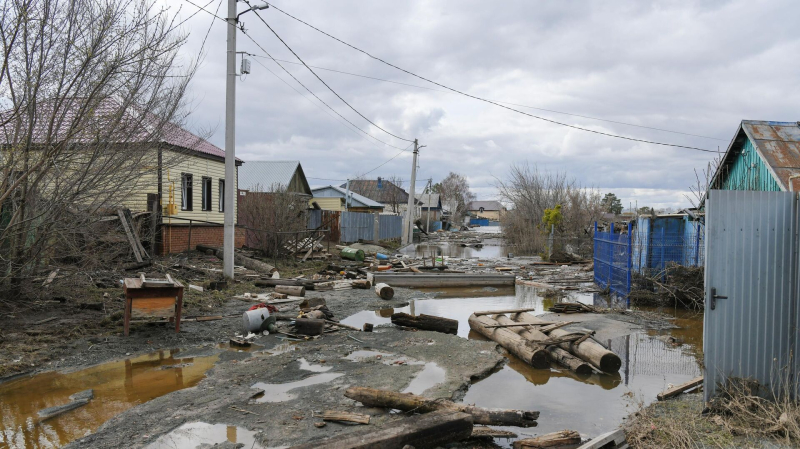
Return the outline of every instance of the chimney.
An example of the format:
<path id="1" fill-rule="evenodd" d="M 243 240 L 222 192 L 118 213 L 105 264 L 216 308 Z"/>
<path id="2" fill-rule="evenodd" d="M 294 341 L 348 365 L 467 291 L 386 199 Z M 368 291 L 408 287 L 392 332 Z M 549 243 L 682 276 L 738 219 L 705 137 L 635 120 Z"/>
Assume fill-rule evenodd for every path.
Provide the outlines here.
<path id="1" fill-rule="evenodd" d="M 382 179 L 383 178 L 379 177 L 377 179 L 377 188 L 380 189 L 382 188 Z"/>

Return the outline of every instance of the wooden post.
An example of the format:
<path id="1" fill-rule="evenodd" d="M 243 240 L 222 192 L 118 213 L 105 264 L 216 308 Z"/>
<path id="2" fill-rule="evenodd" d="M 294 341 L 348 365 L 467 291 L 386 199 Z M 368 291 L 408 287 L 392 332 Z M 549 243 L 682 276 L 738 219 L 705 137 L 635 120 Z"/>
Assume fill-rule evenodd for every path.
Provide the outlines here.
<path id="1" fill-rule="evenodd" d="M 474 314 L 470 316 L 468 321 L 471 329 L 494 341 L 513 354 L 532 366 L 536 368 L 544 369 L 549 367 L 549 361 L 546 351 L 541 347 L 530 342 L 508 329 L 504 328 L 486 328 L 487 325 L 499 324 L 494 320 L 487 316 L 475 316 Z"/>

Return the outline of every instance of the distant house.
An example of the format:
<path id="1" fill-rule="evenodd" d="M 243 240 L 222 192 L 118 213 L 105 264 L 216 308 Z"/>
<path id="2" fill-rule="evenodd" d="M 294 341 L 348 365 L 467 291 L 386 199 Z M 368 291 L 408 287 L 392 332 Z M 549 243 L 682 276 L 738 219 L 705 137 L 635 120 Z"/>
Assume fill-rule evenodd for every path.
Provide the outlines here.
<path id="1" fill-rule="evenodd" d="M 348 210 L 354 212 L 384 212 L 384 205 L 352 191 L 350 191 L 349 204 L 347 202 L 347 189 L 331 185 L 313 189 L 313 197 L 309 201 L 310 207 L 325 210 L 343 211 Z"/>
<path id="2" fill-rule="evenodd" d="M 407 208 L 409 199 L 409 195 L 405 190 L 391 182 L 383 179 L 379 177 L 375 180 L 351 180 L 349 183 L 349 190 L 374 201 L 383 204 L 385 213 L 403 214 Z M 348 188 L 348 183 L 340 185 L 340 188 Z M 415 204 L 420 202 L 415 200 Z"/>
<path id="3" fill-rule="evenodd" d="M 273 193 L 278 190 L 309 196 L 313 195 L 301 165 L 299 161 L 251 161 L 246 163 L 246 168 L 239 168 L 239 190 L 253 191 Z"/>
<path id="4" fill-rule="evenodd" d="M 743 120 L 740 125 L 711 181 L 711 189 L 722 190 L 783 191 L 797 190 L 800 186 L 800 134 L 800 126 L 798 122 L 783 122 Z"/>
<path id="5" fill-rule="evenodd" d="M 443 207 L 440 196 L 439 194 L 426 194 L 424 193 L 415 195 L 418 202 L 418 210 L 424 213 L 430 213 L 430 220 L 441 220 L 442 216 Z"/>
<path id="6" fill-rule="evenodd" d="M 473 201 L 468 204 L 468 210 L 471 216 L 476 218 L 487 219 L 493 221 L 500 221 L 507 210 L 499 201 Z"/>

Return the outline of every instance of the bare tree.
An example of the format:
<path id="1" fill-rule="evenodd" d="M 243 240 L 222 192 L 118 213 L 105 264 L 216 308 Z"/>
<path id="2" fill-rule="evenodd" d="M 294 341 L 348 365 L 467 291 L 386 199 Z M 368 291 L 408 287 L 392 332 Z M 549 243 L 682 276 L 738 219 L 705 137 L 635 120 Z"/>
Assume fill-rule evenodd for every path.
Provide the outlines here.
<path id="1" fill-rule="evenodd" d="M 395 188 L 389 188 L 381 198 L 384 202 L 389 204 L 392 213 L 399 214 L 407 204 L 404 200 L 402 193 L 403 180 L 397 175 L 393 175 L 385 180 L 397 187 Z"/>
<path id="2" fill-rule="evenodd" d="M 451 221 L 460 225 L 468 210 L 468 206 L 470 202 L 475 200 L 476 196 L 470 191 L 469 183 L 464 176 L 450 171 L 447 177 L 443 179 L 441 183 L 437 185 L 437 189 L 443 204 L 447 203 L 451 209 Z"/>
<path id="3" fill-rule="evenodd" d="M 570 243 L 574 251 L 584 253 L 579 247 L 585 246 L 591 237 L 588 230 L 602 212 L 601 197 L 597 190 L 581 186 L 575 179 L 567 177 L 566 173 L 541 171 L 535 166 L 524 163 L 511 166 L 508 181 L 499 181 L 497 186 L 504 201 L 512 206 L 506 215 L 502 223 L 504 235 L 509 242 L 518 245 L 521 252 L 542 252 L 546 240 L 545 236 L 550 230 L 544 229 L 542 220 L 547 209 L 553 209 L 560 204 L 562 217 L 555 229 L 558 239 L 563 243 Z"/>
<path id="4" fill-rule="evenodd" d="M 308 215 L 308 197 L 287 191 L 286 186 L 275 185 L 265 191 L 257 184 L 246 195 L 241 197 L 239 204 L 239 223 L 247 227 L 248 242 L 256 249 L 261 250 L 267 257 L 276 257 L 287 253 L 286 247 L 297 240 L 306 237 L 298 233 L 307 229 Z"/>
<path id="5" fill-rule="evenodd" d="M 0 70 L 0 152 L 0 289 L 36 271 L 39 267 L 67 258 L 73 261 L 90 260 L 92 227 L 100 222 L 102 211 L 116 208 L 146 180 L 154 179 L 159 161 L 169 167 L 170 160 L 158 161 L 158 145 L 185 117 L 184 94 L 197 65 L 192 61 L 178 61 L 178 52 L 185 40 L 173 18 L 151 0 L 9 0 L 0 7 L 0 36 L 3 60 Z"/>

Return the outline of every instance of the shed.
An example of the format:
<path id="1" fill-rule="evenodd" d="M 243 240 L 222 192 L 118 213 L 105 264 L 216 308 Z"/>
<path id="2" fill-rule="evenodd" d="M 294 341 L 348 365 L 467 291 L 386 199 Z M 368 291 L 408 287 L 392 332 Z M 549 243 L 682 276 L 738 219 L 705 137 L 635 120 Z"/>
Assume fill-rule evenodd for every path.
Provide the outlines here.
<path id="1" fill-rule="evenodd" d="M 313 196 L 311 203 L 316 202 L 319 207 L 324 210 L 347 210 L 357 212 L 383 212 L 384 205 L 376 201 L 372 200 L 352 191 L 349 192 L 349 205 L 346 203 L 348 195 L 348 191 L 340 187 L 330 185 L 328 186 L 316 188 L 312 190 Z M 331 201 L 332 198 L 340 199 L 340 201 Z"/>
<path id="2" fill-rule="evenodd" d="M 788 122 L 743 120 L 740 125 L 712 179 L 711 189 L 722 190 L 779 191 L 790 191 L 792 186 L 800 187 L 800 138 L 800 127 L 798 122 Z"/>

